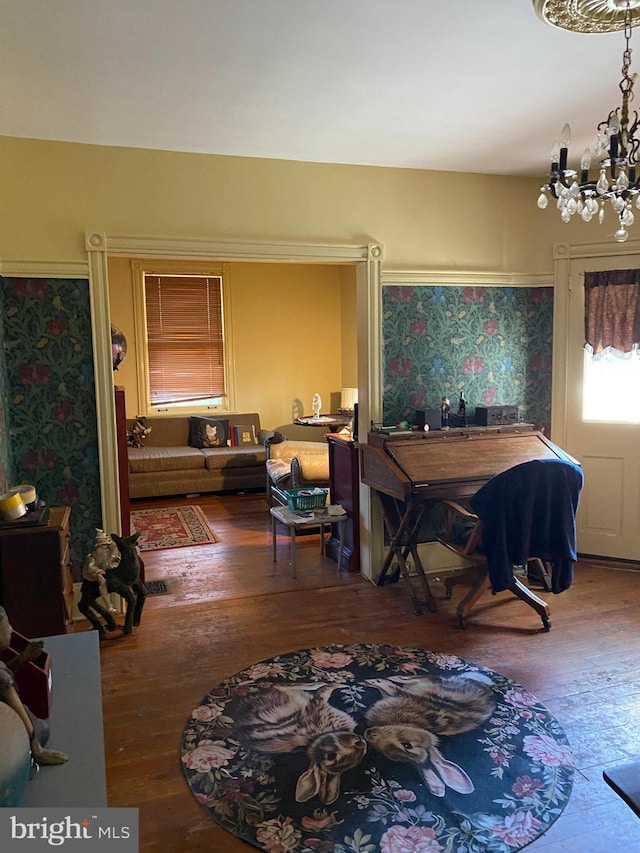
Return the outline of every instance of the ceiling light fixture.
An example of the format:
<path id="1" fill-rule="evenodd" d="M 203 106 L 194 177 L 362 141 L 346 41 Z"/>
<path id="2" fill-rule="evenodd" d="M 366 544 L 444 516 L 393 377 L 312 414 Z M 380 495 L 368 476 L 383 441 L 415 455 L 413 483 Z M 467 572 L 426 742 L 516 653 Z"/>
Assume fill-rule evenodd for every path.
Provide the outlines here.
<path id="1" fill-rule="evenodd" d="M 637 74 L 630 74 L 631 56 L 630 42 L 634 17 L 639 15 L 640 0 L 533 0 L 536 10 L 541 18 L 552 25 L 579 32 L 607 32 L 623 28 L 626 43 L 622 63 L 622 78 L 619 85 L 622 95 L 622 104 L 610 112 L 607 118 L 598 124 L 594 152 L 586 148 L 580 160 L 580 171 L 568 167 L 568 151 L 571 140 L 570 124 L 565 124 L 552 149 L 549 182 L 543 185 L 537 202 L 540 209 L 548 208 L 550 199 L 554 199 L 564 222 L 568 222 L 577 214 L 587 223 L 596 215 L 601 225 L 605 218 L 606 203 L 609 202 L 618 219 L 619 226 L 614 235 L 617 241 L 624 242 L 628 236 L 628 229 L 634 221 L 633 205 L 640 210 L 640 171 L 638 164 L 640 141 L 636 135 L 640 127 L 640 120 L 636 110 L 630 116 L 629 105 L 633 98 L 633 87 Z M 594 159 L 599 173 L 590 172 Z"/>

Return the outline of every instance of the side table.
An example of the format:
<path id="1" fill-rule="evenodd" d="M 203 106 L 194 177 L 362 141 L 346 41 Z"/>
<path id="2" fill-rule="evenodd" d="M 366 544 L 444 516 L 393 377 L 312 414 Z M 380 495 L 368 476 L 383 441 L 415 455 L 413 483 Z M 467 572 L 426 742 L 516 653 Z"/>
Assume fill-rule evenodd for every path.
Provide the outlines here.
<path id="1" fill-rule="evenodd" d="M 291 541 L 291 561 L 292 577 L 296 579 L 296 534 L 298 530 L 320 527 L 320 553 L 325 554 L 325 526 L 337 525 L 339 529 L 339 548 L 338 567 L 341 566 L 343 550 L 343 527 L 348 518 L 346 513 L 338 514 L 331 514 L 328 507 L 324 507 L 322 513 L 313 510 L 309 511 L 296 511 L 280 506 L 270 507 L 272 526 L 272 561 L 277 562 L 276 533 L 276 524 L 280 523 L 289 529 Z"/>

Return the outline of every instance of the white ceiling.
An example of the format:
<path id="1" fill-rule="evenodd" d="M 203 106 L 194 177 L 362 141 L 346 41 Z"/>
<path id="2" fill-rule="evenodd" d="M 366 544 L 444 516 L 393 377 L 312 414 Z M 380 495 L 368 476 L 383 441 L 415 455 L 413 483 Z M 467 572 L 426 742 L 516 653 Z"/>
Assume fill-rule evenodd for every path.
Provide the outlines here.
<path id="1" fill-rule="evenodd" d="M 516 175 L 544 175 L 553 140 L 566 120 L 573 128 L 572 160 L 578 161 L 584 147 L 593 141 L 596 125 L 618 104 L 624 34 L 584 35 L 557 30 L 538 19 L 531 0 L 0 0 L 0 135 L 133 147 L 271 158 Z M 637 33 L 637 68 L 640 72 L 640 37 Z"/>

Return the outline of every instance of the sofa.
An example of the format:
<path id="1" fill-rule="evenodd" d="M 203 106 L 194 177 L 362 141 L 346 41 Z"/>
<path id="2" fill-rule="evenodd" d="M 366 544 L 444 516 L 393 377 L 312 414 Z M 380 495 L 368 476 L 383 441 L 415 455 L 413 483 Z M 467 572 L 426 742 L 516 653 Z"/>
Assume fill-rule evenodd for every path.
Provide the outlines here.
<path id="1" fill-rule="evenodd" d="M 329 488 L 330 483 L 329 460 L 329 448 L 327 442 L 292 440 L 277 432 L 265 439 L 266 461 L 266 489 L 269 505 L 286 505 L 287 501 L 285 490 L 296 488 L 322 487 Z"/>
<path id="2" fill-rule="evenodd" d="M 145 419 L 144 426 L 148 430 L 139 447 L 127 447 L 129 484 L 129 491 L 131 499 L 212 492 L 237 491 L 251 489 L 264 489 L 266 456 L 264 441 L 274 434 L 261 428 L 259 415 L 255 413 L 223 414 L 206 418 L 153 416 Z M 135 421 L 127 421 L 127 433 L 132 434 Z M 235 438 L 238 442 L 235 446 L 228 446 Z"/>

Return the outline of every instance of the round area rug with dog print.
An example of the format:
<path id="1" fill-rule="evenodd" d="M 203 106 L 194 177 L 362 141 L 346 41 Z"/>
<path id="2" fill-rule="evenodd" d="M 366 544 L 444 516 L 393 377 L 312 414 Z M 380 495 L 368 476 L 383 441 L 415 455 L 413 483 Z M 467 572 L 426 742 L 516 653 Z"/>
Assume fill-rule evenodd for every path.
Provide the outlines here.
<path id="1" fill-rule="evenodd" d="M 285 654 L 252 665 L 213 688 L 194 709 L 183 732 L 181 762 L 191 791 L 216 824 L 268 853 L 384 853 L 515 853 L 543 834 L 560 815 L 569 798 L 573 781 L 572 753 L 562 727 L 545 706 L 526 689 L 498 673 L 455 656 L 390 645 L 355 644 L 306 649 Z"/>

